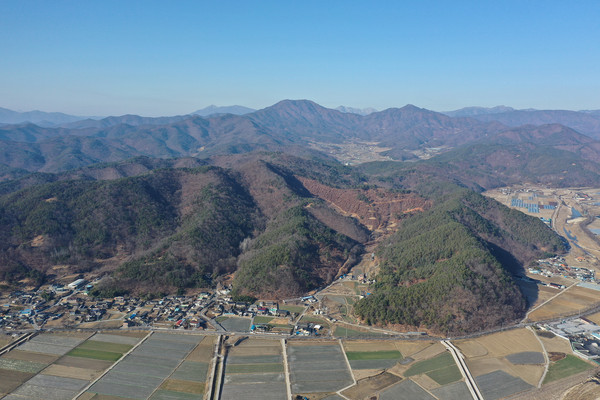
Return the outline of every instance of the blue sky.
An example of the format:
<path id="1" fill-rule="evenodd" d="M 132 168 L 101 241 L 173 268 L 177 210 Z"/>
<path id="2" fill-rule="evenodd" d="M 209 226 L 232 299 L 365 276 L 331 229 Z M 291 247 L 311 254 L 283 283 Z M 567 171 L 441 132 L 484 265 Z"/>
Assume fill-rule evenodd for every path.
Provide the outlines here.
<path id="1" fill-rule="evenodd" d="M 410 104 L 439 111 L 474 105 L 491 106 L 503 104 L 519 108 L 560 109 L 600 109 L 600 2 L 596 1 L 319 1 L 58 1 L 0 0 L 0 106 L 23 111 L 37 109 L 83 115 L 117 115 L 129 113 L 154 116 L 188 113 L 211 104 L 224 105 L 240 104 L 258 109 L 284 99 L 310 99 L 330 108 L 342 105 L 382 109 Z"/>

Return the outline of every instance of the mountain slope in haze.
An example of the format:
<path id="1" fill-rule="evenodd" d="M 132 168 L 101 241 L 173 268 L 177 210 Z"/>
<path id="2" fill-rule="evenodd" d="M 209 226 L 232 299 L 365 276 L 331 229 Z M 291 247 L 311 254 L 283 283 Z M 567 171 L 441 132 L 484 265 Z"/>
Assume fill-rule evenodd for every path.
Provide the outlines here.
<path id="1" fill-rule="evenodd" d="M 242 115 L 254 112 L 257 110 L 247 107 L 238 105 L 228 106 L 219 106 L 211 105 L 193 112 L 191 114 L 205 117 L 217 114 L 227 114 Z"/>
<path id="2" fill-rule="evenodd" d="M 503 106 L 497 106 L 489 108 L 483 107 L 479 107 L 476 106 L 472 107 L 466 107 L 458 110 L 441 112 L 451 117 L 472 117 L 480 115 L 496 114 L 514 111 L 515 109 L 511 107 Z"/>
<path id="3" fill-rule="evenodd" d="M 359 108 L 343 106 L 339 106 L 334 109 L 336 110 L 345 113 L 351 113 L 361 115 L 367 115 L 377 111 L 376 109 L 368 107 L 369 108 Z"/>
<path id="4" fill-rule="evenodd" d="M 77 121 L 89 118 L 90 117 L 83 117 L 70 115 L 58 112 L 45 112 L 36 110 L 27 112 L 19 112 L 0 107 L 0 123 L 5 124 L 14 124 L 33 123 L 42 126 L 49 127 Z"/>
<path id="5" fill-rule="evenodd" d="M 600 141 L 600 117 L 593 113 L 562 110 L 513 110 L 500 113 L 472 115 L 472 117 L 478 120 L 486 122 L 497 121 L 507 126 L 514 127 L 525 125 L 533 125 L 560 124 L 566 126 L 595 139 Z"/>
<path id="6" fill-rule="evenodd" d="M 429 148 L 450 148 L 499 132 L 506 128 L 497 122 L 485 123 L 466 118 L 454 118 L 412 106 L 372 113 L 365 116 L 328 109 L 308 100 L 285 100 L 265 109 L 241 116 L 226 114 L 204 118 L 197 116 L 184 116 L 157 118 L 146 118 L 135 116 L 110 117 L 99 120 L 80 121 L 62 128 L 44 128 L 33 125 L 0 127 L 0 136 L 5 154 L 0 161 L 10 167 L 27 169 L 31 171 L 60 171 L 96 162 L 116 161 L 115 157 L 128 158 L 142 155 L 156 157 L 211 156 L 217 154 L 245 153 L 260 150 L 290 152 L 294 154 L 317 154 L 319 146 L 310 146 L 316 142 L 343 144 L 357 142 L 377 142 L 390 149 L 385 155 L 402 159 L 415 158 L 411 151 Z M 93 150 L 97 145 L 108 149 L 106 158 Z M 19 154 L 19 158 L 11 158 L 9 154 Z M 329 157 L 321 152 L 319 157 Z M 58 152 L 62 158 L 54 158 Z M 26 146 L 21 143 L 36 143 Z"/>

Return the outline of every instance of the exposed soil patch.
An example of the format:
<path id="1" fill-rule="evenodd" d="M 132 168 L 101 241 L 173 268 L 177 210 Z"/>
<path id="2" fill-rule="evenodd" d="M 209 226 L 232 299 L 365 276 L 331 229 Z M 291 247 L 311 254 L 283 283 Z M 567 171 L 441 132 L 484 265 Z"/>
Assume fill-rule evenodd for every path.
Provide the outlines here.
<path id="1" fill-rule="evenodd" d="M 384 189 L 377 188 L 373 189 L 344 189 L 334 188 L 321 184 L 314 180 L 301 177 L 297 177 L 311 194 L 324 200 L 331 204 L 339 211 L 346 215 L 352 216 L 356 218 L 371 231 L 384 231 L 392 230 L 404 215 L 423 211 L 431 206 L 431 202 L 413 194 L 392 193 Z"/>

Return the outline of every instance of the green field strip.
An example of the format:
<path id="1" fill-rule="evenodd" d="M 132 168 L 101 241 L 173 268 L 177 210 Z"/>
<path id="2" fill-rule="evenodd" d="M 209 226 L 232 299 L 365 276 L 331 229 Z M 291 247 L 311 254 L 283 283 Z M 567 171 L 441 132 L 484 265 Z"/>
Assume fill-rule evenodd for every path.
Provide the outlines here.
<path id="1" fill-rule="evenodd" d="M 451 365 L 446 367 L 428 372 L 425 374 L 431 378 L 437 383 L 442 386 L 451 383 L 458 381 L 462 379 L 462 375 L 460 371 L 456 365 Z"/>
<path id="2" fill-rule="evenodd" d="M 550 364 L 549 368 L 544 380 L 544 384 L 551 382 L 555 380 L 563 378 L 594 368 L 593 366 L 589 364 L 575 356 L 571 355 L 567 355 L 566 357 L 560 360 Z"/>
<path id="3" fill-rule="evenodd" d="M 425 373 L 432 371 L 441 369 L 455 364 L 452 356 L 449 352 L 445 352 L 433 358 L 415 363 L 415 364 L 408 369 L 404 374 L 405 377 L 408 377 Z"/>
<path id="4" fill-rule="evenodd" d="M 34 374 L 39 372 L 43 369 L 47 367 L 48 364 L 46 364 L 29 361 L 20 360 L 4 358 L 0 358 L 0 369 L 10 370 Z"/>
<path id="5" fill-rule="evenodd" d="M 254 324 L 265 324 L 269 322 L 274 319 L 274 317 L 262 316 L 258 316 L 254 317 Z"/>
<path id="6" fill-rule="evenodd" d="M 243 364 L 227 365 L 226 369 L 226 373 L 257 373 L 262 372 L 266 373 L 277 372 L 283 372 L 283 364 L 264 364 Z"/>
<path id="7" fill-rule="evenodd" d="M 298 306 L 289 305 L 281 307 L 280 306 L 280 310 L 284 310 L 289 312 L 292 313 L 296 313 L 298 314 L 302 312 L 305 308 L 304 306 Z"/>
<path id="8" fill-rule="evenodd" d="M 219 323 L 224 321 L 230 318 L 229 316 L 219 316 L 214 319 Z"/>
<path id="9" fill-rule="evenodd" d="M 110 352 L 90 349 L 80 348 L 76 348 L 67 353 L 68 357 L 69 356 L 84 358 L 88 358 L 93 359 L 107 361 L 116 361 L 120 359 L 123 353 Z"/>
<path id="10" fill-rule="evenodd" d="M 117 353 L 125 353 L 130 350 L 133 346 L 125 344 L 112 343 L 90 340 L 88 340 L 80 345 L 76 348 L 83 349 L 96 350 Z"/>
<path id="11" fill-rule="evenodd" d="M 368 351 L 364 352 L 350 351 L 345 353 L 349 361 L 356 360 L 370 360 L 393 359 L 403 359 L 402 355 L 399 351 L 395 350 L 388 351 Z"/>

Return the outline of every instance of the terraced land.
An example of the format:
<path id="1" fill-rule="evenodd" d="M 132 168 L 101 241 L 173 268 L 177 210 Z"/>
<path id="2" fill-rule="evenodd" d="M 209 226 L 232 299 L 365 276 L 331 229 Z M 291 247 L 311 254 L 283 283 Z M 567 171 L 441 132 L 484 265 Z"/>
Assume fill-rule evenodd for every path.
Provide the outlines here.
<path id="1" fill-rule="evenodd" d="M 205 384 L 213 342 L 209 339 L 204 343 L 205 336 L 162 333 L 153 333 L 90 387 L 79 399 L 83 400 L 94 399 L 108 399 L 114 397 L 126 399 L 180 399 L 201 398 L 205 389 Z M 114 351 L 120 348 L 118 342 L 109 348 Z M 93 343 L 87 347 L 95 351 Z M 91 353 L 98 358 L 106 356 Z"/>
<path id="2" fill-rule="evenodd" d="M 250 338 L 230 348 L 226 358 L 225 367 L 224 382 L 221 394 L 221 400 L 253 399 L 278 400 L 287 400 L 287 391 L 283 358 L 283 350 L 281 341 L 277 340 Z"/>
<path id="3" fill-rule="evenodd" d="M 316 393 L 320 393 L 335 392 L 348 386 L 354 382 L 342 349 L 338 342 L 332 341 L 327 342 L 312 342 L 308 343 L 302 342 L 292 342 L 288 343 L 287 351 L 291 385 L 293 394 Z"/>

